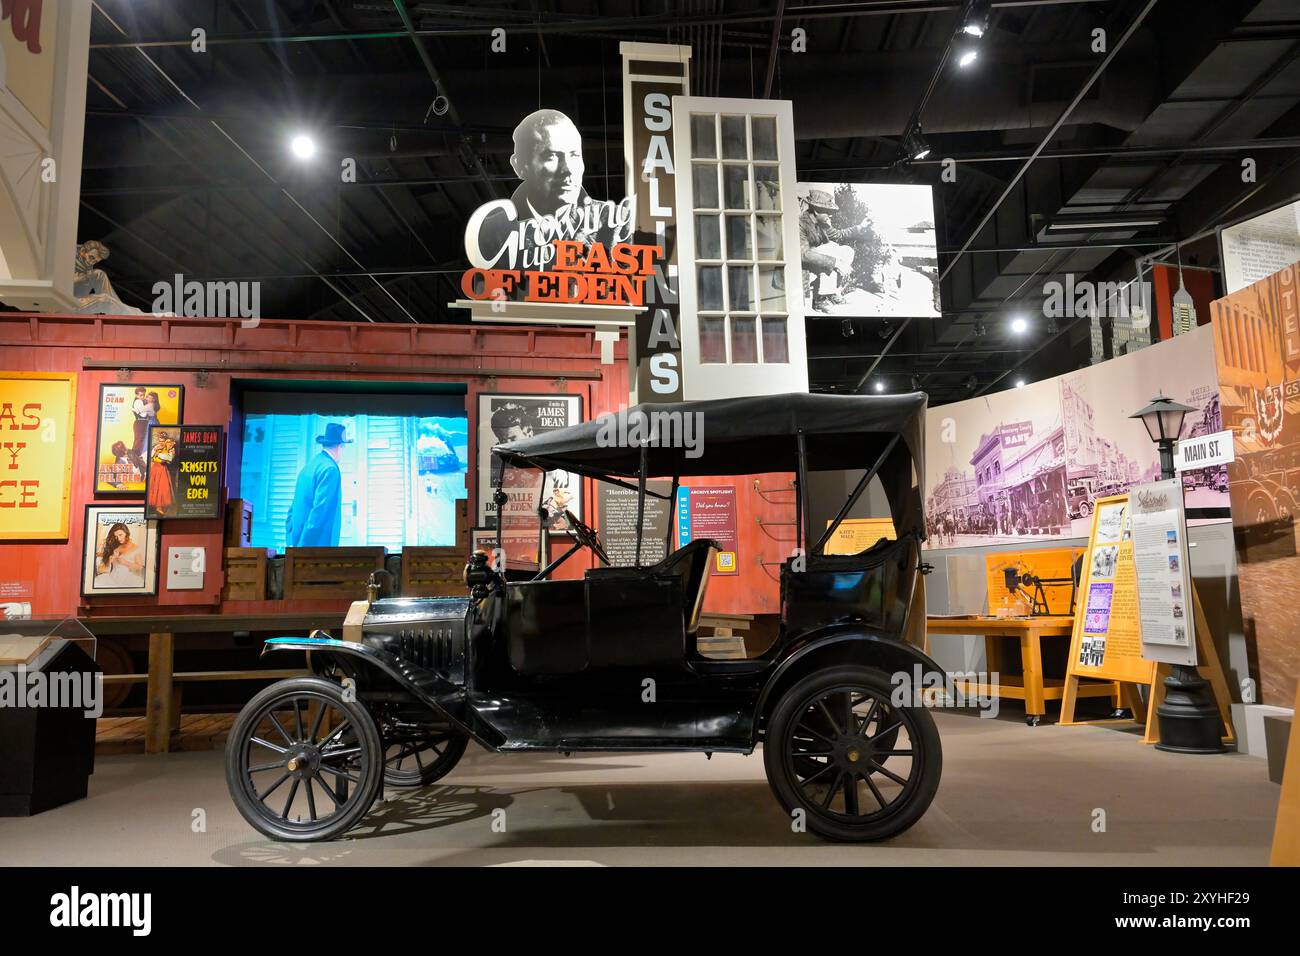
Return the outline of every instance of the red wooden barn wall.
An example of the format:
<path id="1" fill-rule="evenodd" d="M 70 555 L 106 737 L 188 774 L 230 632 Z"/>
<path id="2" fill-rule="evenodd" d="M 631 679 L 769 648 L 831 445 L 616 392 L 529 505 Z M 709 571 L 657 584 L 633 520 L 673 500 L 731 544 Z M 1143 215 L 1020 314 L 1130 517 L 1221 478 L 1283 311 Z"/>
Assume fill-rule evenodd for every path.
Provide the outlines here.
<path id="1" fill-rule="evenodd" d="M 614 411 L 628 401 L 626 341 L 619 341 L 614 365 L 600 365 L 599 346 L 590 330 L 539 326 L 407 326 L 262 320 L 256 328 L 242 328 L 239 320 L 0 313 L 0 370 L 78 372 L 68 541 L 64 542 L 0 542 L 0 582 L 31 582 L 33 615 L 186 613 L 287 610 L 321 606 L 321 602 L 229 602 L 221 607 L 221 521 L 163 522 L 157 597 L 80 597 L 84 505 L 91 503 L 99 384 L 119 382 L 117 368 L 131 369 L 131 382 L 175 382 L 185 386 L 184 421 L 228 426 L 227 486 L 230 496 L 238 497 L 239 430 L 231 395 L 233 379 L 372 380 L 417 382 L 439 381 L 465 383 L 469 433 L 471 512 L 474 503 L 478 392 L 554 392 L 561 377 L 567 394 L 581 394 L 587 417 Z M 759 523 L 790 522 L 794 516 L 789 474 L 690 481 L 737 488 L 740 574 L 713 578 L 705 607 L 717 613 L 764 614 L 780 609 L 775 566 L 792 548 L 793 527 Z M 169 592 L 164 587 L 167 548 L 174 546 L 204 546 L 209 558 L 204 590 Z M 586 481 L 583 495 L 596 525 L 592 481 Z M 565 565 L 565 577 L 581 574 L 577 556 Z M 136 499 L 102 498 L 97 503 L 126 503 Z M 199 387 L 199 369 L 208 371 L 206 385 Z"/>

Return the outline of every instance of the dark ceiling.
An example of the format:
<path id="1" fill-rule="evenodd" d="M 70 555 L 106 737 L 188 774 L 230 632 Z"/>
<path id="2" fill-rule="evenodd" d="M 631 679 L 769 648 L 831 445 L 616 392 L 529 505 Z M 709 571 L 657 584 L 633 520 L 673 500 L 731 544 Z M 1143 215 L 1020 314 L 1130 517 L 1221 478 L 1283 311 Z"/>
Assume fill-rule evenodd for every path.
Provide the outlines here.
<path id="1" fill-rule="evenodd" d="M 149 310 L 154 282 L 181 272 L 189 279 L 258 279 L 263 316 L 385 322 L 464 322 L 455 281 L 464 264 L 463 225 L 475 206 L 511 191 L 510 133 L 521 115 L 541 104 L 567 111 L 585 134 L 588 184 L 598 196 L 622 171 L 620 39 L 684 43 L 693 46 L 692 81 L 697 94 L 788 98 L 794 102 L 799 178 L 934 184 L 944 315 L 910 321 L 808 319 L 810 375 L 814 391 L 861 391 L 878 380 L 893 392 L 919 385 L 939 403 L 1070 370 L 1089 361 L 1087 322 L 1062 320 L 1053 330 L 1041 316 L 1044 283 L 1064 275 L 1133 278 L 1137 260 L 1183 240 L 1182 262 L 1216 265 L 1213 225 L 1300 193 L 1300 2 L 1278 0 L 996 0 L 978 63 L 962 71 L 946 55 L 966 0 L 862 0 L 857 2 L 561 0 L 431 3 L 398 0 L 94 0 L 80 239 L 102 239 L 113 249 L 107 269 L 126 302 Z M 1057 233 L 1043 240 L 1045 223 L 1063 214 L 1141 213 L 1159 224 L 1122 233 Z M 916 111 L 934 157 L 900 167 L 900 140 Z M 286 142 L 299 129 L 317 136 L 321 152 L 311 165 L 292 159 Z M 1028 334 L 1016 337 L 1006 320 L 1020 309 L 1032 319 Z M 341 158 L 356 159 L 357 182 L 340 182 Z M 1241 160 L 1257 160 L 1257 183 L 1241 182 Z M 806 30 L 807 53 L 790 51 L 793 29 Z M 955 183 L 941 180 L 942 158 L 957 159 Z M 490 50 L 496 28 L 505 29 L 506 52 Z M 197 28 L 206 31 L 206 53 L 190 48 Z M 1107 52 L 1092 49 L 1096 29 L 1105 30 Z"/>

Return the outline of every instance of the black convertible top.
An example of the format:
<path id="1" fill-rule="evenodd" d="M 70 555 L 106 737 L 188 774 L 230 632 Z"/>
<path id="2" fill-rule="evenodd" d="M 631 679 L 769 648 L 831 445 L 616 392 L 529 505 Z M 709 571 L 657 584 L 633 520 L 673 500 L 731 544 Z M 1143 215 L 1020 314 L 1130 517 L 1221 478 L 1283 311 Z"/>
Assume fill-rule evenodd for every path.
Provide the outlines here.
<path id="1" fill-rule="evenodd" d="M 635 477 L 640 471 L 642 444 L 646 445 L 646 477 L 736 475 L 797 471 L 798 464 L 797 434 L 804 434 L 808 470 L 858 470 L 872 467 L 896 434 L 900 438 L 880 471 L 900 530 L 920 520 L 921 482 L 924 474 L 923 441 L 926 394 L 916 392 L 889 396 L 852 396 L 798 393 L 673 403 L 646 403 L 582 423 L 494 447 L 493 452 L 511 465 L 568 471 L 595 477 Z"/>

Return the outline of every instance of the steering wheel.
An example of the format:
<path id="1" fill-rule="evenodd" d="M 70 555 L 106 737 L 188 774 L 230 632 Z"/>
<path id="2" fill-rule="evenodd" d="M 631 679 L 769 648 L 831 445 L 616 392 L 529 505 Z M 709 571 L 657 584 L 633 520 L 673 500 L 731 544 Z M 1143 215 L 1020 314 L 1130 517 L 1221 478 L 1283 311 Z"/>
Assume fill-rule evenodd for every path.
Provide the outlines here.
<path id="1" fill-rule="evenodd" d="M 597 532 L 579 519 L 570 511 L 566 509 L 563 513 L 568 524 L 580 544 L 589 549 L 607 566 L 612 564 L 599 539 Z"/>

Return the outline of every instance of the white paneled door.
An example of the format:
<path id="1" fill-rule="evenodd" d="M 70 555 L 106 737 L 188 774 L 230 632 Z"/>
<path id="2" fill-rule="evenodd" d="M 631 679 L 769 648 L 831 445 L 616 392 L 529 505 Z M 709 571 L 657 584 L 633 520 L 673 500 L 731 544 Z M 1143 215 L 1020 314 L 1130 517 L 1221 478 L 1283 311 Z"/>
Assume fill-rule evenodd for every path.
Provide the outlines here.
<path id="1" fill-rule="evenodd" d="M 797 206 L 795 156 L 791 103 L 787 101 L 674 96 L 672 100 L 678 210 L 681 322 L 684 398 L 693 399 L 808 391 Z"/>

